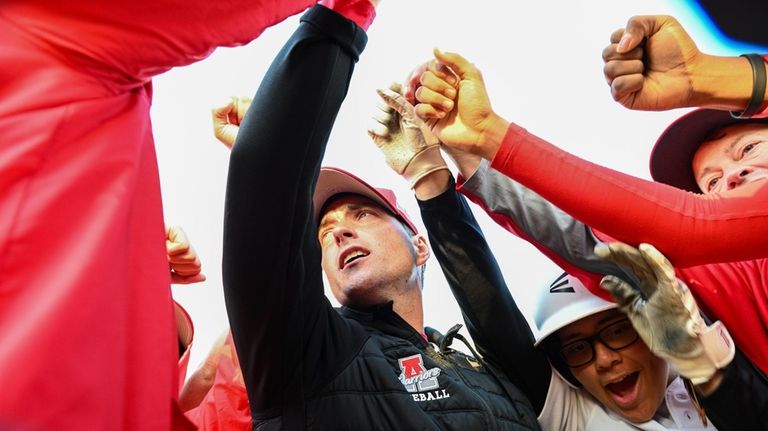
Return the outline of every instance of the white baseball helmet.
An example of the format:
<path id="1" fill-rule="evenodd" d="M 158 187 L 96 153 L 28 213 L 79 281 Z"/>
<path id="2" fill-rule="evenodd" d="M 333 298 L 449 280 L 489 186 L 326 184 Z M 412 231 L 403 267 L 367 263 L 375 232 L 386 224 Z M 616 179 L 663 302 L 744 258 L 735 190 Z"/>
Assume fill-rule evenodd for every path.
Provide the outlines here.
<path id="1" fill-rule="evenodd" d="M 617 308 L 617 304 L 605 300 L 591 293 L 578 279 L 564 272 L 552 282 L 548 289 L 543 289 L 539 296 L 534 313 L 534 318 L 538 331 L 535 343 L 537 346 L 553 333 L 567 325 L 585 317 L 613 308 Z"/>

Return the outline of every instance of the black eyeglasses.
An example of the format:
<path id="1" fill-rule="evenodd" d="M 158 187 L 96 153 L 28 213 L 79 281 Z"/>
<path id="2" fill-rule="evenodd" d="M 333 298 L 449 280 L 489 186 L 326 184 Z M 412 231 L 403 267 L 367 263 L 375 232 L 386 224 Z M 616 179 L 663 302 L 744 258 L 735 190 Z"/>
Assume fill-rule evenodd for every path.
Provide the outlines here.
<path id="1" fill-rule="evenodd" d="M 593 361 L 595 354 L 594 343 L 597 339 L 604 345 L 610 349 L 615 351 L 627 347 L 637 341 L 639 338 L 638 334 L 628 319 L 622 319 L 603 328 L 595 334 L 590 337 L 575 340 L 564 345 L 560 350 L 560 355 L 568 367 L 573 368 L 581 367 Z"/>

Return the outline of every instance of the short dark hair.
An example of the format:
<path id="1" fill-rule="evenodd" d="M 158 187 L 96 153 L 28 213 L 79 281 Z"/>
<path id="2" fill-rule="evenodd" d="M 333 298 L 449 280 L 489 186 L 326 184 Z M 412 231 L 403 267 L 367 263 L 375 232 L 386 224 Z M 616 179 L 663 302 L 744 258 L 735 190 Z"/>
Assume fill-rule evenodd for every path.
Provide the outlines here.
<path id="1" fill-rule="evenodd" d="M 556 331 L 544 339 L 538 346 L 547 356 L 552 367 L 556 369 L 560 375 L 575 387 L 582 387 L 582 385 L 574 376 L 562 357 L 560 353 L 562 346 L 560 339 Z"/>

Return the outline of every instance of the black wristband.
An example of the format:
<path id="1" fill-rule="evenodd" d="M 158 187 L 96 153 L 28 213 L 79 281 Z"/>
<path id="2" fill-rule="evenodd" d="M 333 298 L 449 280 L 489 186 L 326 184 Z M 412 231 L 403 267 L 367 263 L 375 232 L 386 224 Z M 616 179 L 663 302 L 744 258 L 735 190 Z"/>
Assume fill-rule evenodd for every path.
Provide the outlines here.
<path id="1" fill-rule="evenodd" d="M 763 104 L 765 95 L 766 85 L 766 70 L 764 58 L 757 54 L 742 54 L 741 57 L 747 58 L 751 64 L 753 75 L 753 85 L 752 94 L 748 104 L 744 111 L 740 112 L 730 112 L 733 118 L 744 119 L 750 118 L 759 112 Z"/>

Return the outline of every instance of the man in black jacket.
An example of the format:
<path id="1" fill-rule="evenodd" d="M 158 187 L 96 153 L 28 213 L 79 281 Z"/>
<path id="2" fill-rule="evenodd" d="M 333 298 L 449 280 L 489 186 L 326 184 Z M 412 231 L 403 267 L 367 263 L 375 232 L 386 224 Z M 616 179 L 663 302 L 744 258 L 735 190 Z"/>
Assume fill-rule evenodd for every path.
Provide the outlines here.
<path id="1" fill-rule="evenodd" d="M 367 39 L 358 25 L 318 5 L 305 14 L 299 28 L 276 58 L 264 79 L 245 118 L 231 156 L 226 202 L 223 272 L 225 296 L 230 322 L 250 401 L 254 429 L 445 430 L 539 430 L 531 405 L 511 380 L 517 379 L 480 360 L 457 353 L 444 345 L 436 351 L 424 336 L 420 267 L 430 257 L 427 244 L 387 190 L 376 189 L 341 170 L 327 169 L 320 173 L 320 164 L 332 124 L 347 90 L 354 64 Z M 344 306 L 336 311 L 323 294 L 322 269 L 326 272 L 333 293 Z"/>

